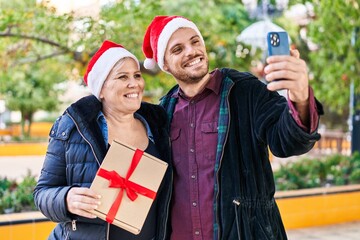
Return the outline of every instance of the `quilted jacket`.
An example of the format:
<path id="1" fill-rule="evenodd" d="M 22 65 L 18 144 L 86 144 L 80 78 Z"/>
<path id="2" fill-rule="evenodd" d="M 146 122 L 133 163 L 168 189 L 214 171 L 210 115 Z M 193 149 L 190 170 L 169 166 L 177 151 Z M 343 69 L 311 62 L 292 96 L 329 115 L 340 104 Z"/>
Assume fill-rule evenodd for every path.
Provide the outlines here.
<path id="1" fill-rule="evenodd" d="M 108 239 L 109 224 L 101 219 L 90 219 L 71 214 L 67 210 L 65 198 L 70 188 L 74 186 L 89 187 L 106 153 L 106 143 L 97 122 L 97 117 L 102 108 L 101 103 L 92 95 L 83 98 L 73 104 L 65 111 L 63 115 L 56 120 L 50 132 L 50 139 L 43 167 L 34 194 L 35 203 L 42 213 L 51 220 L 58 223 L 48 239 L 74 239 L 95 240 Z M 169 205 L 172 187 L 171 183 L 172 179 L 172 171 L 170 159 L 171 155 L 168 131 L 166 128 L 167 120 L 164 110 L 159 106 L 147 103 L 142 103 L 141 107 L 137 112 L 146 119 L 153 134 L 154 139 L 162 160 L 168 162 L 169 166 L 157 194 L 158 202 L 162 203 L 157 209 L 158 222 L 156 239 L 160 240 L 165 239 L 168 232 L 168 219 Z"/>

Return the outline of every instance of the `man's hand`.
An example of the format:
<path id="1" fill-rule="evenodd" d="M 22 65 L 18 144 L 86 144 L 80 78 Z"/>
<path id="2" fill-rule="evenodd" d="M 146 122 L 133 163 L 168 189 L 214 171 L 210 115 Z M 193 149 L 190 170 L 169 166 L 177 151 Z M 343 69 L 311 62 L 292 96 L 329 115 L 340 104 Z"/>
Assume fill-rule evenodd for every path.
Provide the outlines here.
<path id="1" fill-rule="evenodd" d="M 302 106 L 307 105 L 309 96 L 309 82 L 308 77 L 307 66 L 304 60 L 300 59 L 300 55 L 298 50 L 291 50 L 290 52 L 291 56 L 280 55 L 267 58 L 268 65 L 264 68 L 265 75 L 265 79 L 270 83 L 266 86 L 270 91 L 275 91 L 283 89 L 287 89 L 288 93 L 289 99 L 297 105 L 298 104 Z"/>
<path id="2" fill-rule="evenodd" d="M 69 191 L 66 198 L 67 207 L 68 211 L 74 214 L 88 218 L 95 218 L 97 217 L 89 212 L 97 208 L 100 204 L 100 196 L 98 195 L 90 189 L 88 188 L 78 187 L 74 187 L 69 190 Z"/>

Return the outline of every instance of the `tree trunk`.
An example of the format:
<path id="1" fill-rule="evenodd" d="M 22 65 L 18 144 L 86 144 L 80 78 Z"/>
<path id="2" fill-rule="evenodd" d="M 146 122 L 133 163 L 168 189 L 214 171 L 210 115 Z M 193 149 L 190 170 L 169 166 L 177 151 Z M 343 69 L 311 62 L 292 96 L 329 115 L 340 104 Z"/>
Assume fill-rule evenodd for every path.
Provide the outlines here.
<path id="1" fill-rule="evenodd" d="M 26 137 L 24 138 L 29 138 L 31 135 L 31 127 L 33 115 L 33 112 L 27 112 L 21 111 L 22 118 L 21 119 L 21 138 Z"/>
<path id="2" fill-rule="evenodd" d="M 32 123 L 33 113 L 29 113 L 28 116 L 28 126 L 26 134 L 26 137 L 31 137 L 31 129 Z"/>

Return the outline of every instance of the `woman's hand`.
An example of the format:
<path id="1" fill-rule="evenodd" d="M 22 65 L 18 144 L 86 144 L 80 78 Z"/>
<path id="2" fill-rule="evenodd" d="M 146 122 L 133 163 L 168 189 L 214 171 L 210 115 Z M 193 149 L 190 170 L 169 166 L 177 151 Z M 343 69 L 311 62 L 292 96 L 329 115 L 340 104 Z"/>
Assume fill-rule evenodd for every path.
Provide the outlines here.
<path id="1" fill-rule="evenodd" d="M 66 198 L 67 207 L 68 211 L 72 213 L 83 217 L 90 218 L 95 218 L 97 217 L 90 212 L 91 211 L 97 209 L 100 204 L 100 200 L 101 196 L 96 194 L 95 192 L 88 188 L 80 187 L 74 187 L 69 190 L 69 191 Z"/>

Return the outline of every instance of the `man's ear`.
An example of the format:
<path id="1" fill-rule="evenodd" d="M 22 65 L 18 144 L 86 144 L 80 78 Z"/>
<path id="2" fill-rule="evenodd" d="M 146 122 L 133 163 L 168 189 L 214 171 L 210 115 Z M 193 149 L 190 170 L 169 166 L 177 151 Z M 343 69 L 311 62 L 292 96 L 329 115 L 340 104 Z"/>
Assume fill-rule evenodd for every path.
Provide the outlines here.
<path id="1" fill-rule="evenodd" d="M 164 62 L 163 67 L 164 70 L 168 72 L 169 69 L 166 63 L 167 62 Z"/>

